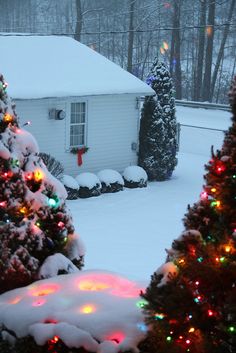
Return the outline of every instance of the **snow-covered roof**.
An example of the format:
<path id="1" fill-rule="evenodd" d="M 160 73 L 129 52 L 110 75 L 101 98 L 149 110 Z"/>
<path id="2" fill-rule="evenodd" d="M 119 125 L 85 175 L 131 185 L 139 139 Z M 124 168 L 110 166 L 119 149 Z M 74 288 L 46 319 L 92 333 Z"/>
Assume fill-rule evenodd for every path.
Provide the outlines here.
<path id="1" fill-rule="evenodd" d="M 0 64 L 0 71 L 4 76 L 5 80 L 9 83 L 8 92 L 12 97 L 21 99 L 32 98 L 61 97 L 111 94 L 134 93 L 140 95 L 151 95 L 155 92 L 146 84 L 137 78 L 95 51 L 69 37 L 57 36 L 47 36 L 7 35 L 0 34 L 0 46 L 2 54 Z"/>

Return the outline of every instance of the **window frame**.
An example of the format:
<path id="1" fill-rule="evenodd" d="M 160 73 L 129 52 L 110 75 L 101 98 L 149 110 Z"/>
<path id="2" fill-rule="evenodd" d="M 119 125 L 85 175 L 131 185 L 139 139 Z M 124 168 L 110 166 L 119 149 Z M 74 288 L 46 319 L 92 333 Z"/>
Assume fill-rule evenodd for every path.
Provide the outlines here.
<path id="1" fill-rule="evenodd" d="M 84 100 L 72 100 L 68 102 L 68 109 L 69 115 L 67 131 L 67 144 L 66 142 L 67 147 L 67 151 L 69 151 L 72 149 L 77 148 L 81 148 L 86 146 L 87 144 L 87 127 L 88 117 L 87 119 L 88 113 L 88 104 L 87 100 L 83 99 Z M 79 145 L 71 145 L 71 126 L 84 126 L 84 143 Z M 85 106 L 85 113 L 84 122 L 80 123 L 72 123 L 71 119 L 72 117 L 72 104 L 84 104 Z"/>

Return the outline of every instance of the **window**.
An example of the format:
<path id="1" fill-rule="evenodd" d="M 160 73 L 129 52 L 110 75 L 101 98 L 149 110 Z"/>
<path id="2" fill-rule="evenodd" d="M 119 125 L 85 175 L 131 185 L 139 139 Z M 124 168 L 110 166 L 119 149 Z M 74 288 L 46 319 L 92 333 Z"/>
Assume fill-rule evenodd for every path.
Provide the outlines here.
<path id="1" fill-rule="evenodd" d="M 86 104 L 85 102 L 82 102 L 78 103 L 71 103 L 71 107 L 70 126 L 70 147 L 75 147 L 84 146 L 85 144 L 85 140 L 86 120 Z"/>

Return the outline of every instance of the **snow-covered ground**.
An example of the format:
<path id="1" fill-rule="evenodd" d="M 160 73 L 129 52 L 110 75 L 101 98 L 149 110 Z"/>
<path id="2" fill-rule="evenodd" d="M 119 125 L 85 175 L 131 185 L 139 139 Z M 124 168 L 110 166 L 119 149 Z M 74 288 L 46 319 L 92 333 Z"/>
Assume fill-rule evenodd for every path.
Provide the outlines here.
<path id="1" fill-rule="evenodd" d="M 126 189 L 121 192 L 113 194 L 106 194 L 88 199 L 81 199 L 74 201 L 68 201 L 74 220 L 74 225 L 84 241 L 86 249 L 85 264 L 85 269 L 100 269 L 117 272 L 131 279 L 149 281 L 151 274 L 166 260 L 165 248 L 169 248 L 173 239 L 177 238 L 183 229 L 182 220 L 188 205 L 198 200 L 203 183 L 204 165 L 210 159 L 210 147 L 220 148 L 223 140 L 223 132 L 182 126 L 180 137 L 180 152 L 178 156 L 179 162 L 171 180 L 163 182 L 155 182 L 149 183 L 147 188 L 141 189 Z M 177 119 L 181 124 L 226 130 L 230 124 L 230 113 L 220 111 L 177 107 Z"/>

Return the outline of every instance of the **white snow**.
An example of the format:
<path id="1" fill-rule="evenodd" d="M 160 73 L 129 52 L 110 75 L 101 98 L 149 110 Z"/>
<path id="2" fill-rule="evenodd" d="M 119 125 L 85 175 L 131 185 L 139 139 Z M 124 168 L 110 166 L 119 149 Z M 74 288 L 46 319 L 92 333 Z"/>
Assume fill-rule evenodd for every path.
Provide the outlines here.
<path id="1" fill-rule="evenodd" d="M 1 58 L 1 69 L 6 81 L 11 83 L 8 88 L 8 93 L 14 98 L 34 98 L 57 97 L 92 95 L 133 93 L 140 95 L 151 95 L 155 92 L 148 85 L 124 70 L 95 51 L 69 37 L 57 36 L 36 36 L 18 35 L 8 36 L 3 33 L 0 37 L 0 42 L 1 52 L 8 53 Z"/>
<path id="2" fill-rule="evenodd" d="M 171 279 L 172 278 L 177 275 L 178 271 L 178 267 L 172 262 L 167 262 L 165 263 L 157 269 L 156 274 L 158 275 L 162 275 L 163 277 L 162 276 L 160 283 L 156 286 L 159 287 L 160 287 L 164 285 L 170 281 Z"/>
<path id="3" fill-rule="evenodd" d="M 147 175 L 146 171 L 142 168 L 138 166 L 130 166 L 124 169 L 123 176 L 127 181 L 140 182 L 142 179 L 145 183 L 147 180 Z"/>
<path id="4" fill-rule="evenodd" d="M 64 270 L 68 273 L 72 273 L 77 272 L 79 271 L 77 267 L 66 257 L 62 254 L 58 253 L 55 254 L 47 257 L 40 269 L 39 272 L 39 278 L 49 278 L 55 276 L 59 273 L 59 270 Z"/>
<path id="5" fill-rule="evenodd" d="M 78 183 L 80 187 L 89 187 L 87 188 L 91 189 L 97 185 L 97 183 L 100 187 L 100 182 L 98 178 L 95 174 L 88 172 L 84 172 L 86 173 L 82 173 L 76 176 L 76 178 L 75 178 Z"/>
<path id="6" fill-rule="evenodd" d="M 181 126 L 180 151 L 178 155 L 178 165 L 170 180 L 162 182 L 150 182 L 146 188 L 136 189 L 125 189 L 121 192 L 113 194 L 103 194 L 97 198 L 81 199 L 67 202 L 72 213 L 76 229 L 86 244 L 85 269 L 95 268 L 106 269 L 120 273 L 134 280 L 149 279 L 152 273 L 165 262 L 167 255 L 165 249 L 169 249 L 173 240 L 178 238 L 184 230 L 182 220 L 187 210 L 187 205 L 198 201 L 202 188 L 203 182 L 204 166 L 210 159 L 210 148 L 212 144 L 217 148 L 221 147 L 224 135 L 221 131 L 205 130 Z M 230 113 L 222 111 L 177 107 L 177 120 L 181 123 L 187 123 L 188 125 L 218 128 L 225 130 L 230 126 Z"/>
<path id="7" fill-rule="evenodd" d="M 115 273 L 93 270 L 95 271 L 82 271 L 76 274 L 60 276 L 36 282 L 29 286 L 8 292 L 0 296 L 0 325 L 2 324 L 9 330 L 13 330 L 19 338 L 29 334 L 33 336 L 38 345 L 43 345 L 48 340 L 56 336 L 60 337 L 68 347 L 83 347 L 89 351 L 103 353 L 115 353 L 119 351 L 131 349 L 136 350 L 138 344 L 143 338 L 146 329 L 141 307 L 143 301 L 139 298 L 140 291 L 144 289 L 142 285 L 127 279 Z"/>
<path id="8" fill-rule="evenodd" d="M 99 171 L 97 175 L 100 181 L 101 182 L 102 182 L 109 186 L 110 184 L 114 183 L 118 183 L 122 185 L 124 185 L 124 181 L 121 175 L 117 171 L 109 169 L 105 169 L 103 170 Z"/>
<path id="9" fill-rule="evenodd" d="M 70 188 L 78 190 L 79 189 L 79 185 L 76 179 L 69 175 L 63 175 L 63 179 L 62 181 L 64 185 Z"/>
<path id="10" fill-rule="evenodd" d="M 173 262 L 167 262 L 165 249 L 169 249 L 173 240 L 190 234 L 200 238 L 200 233 L 194 230 L 183 232 L 182 220 L 188 204 L 197 201 L 202 190 L 204 167 L 210 157 L 210 147 L 213 143 L 216 148 L 220 148 L 223 140 L 223 132 L 183 127 L 181 133 L 179 163 L 171 179 L 167 181 L 148 183 L 147 188 L 137 189 L 125 189 L 122 193 L 104 194 L 96 198 L 82 199 L 67 202 L 72 212 L 76 229 L 86 242 L 85 270 L 78 273 L 56 277 L 36 282 L 31 286 L 11 291 L 0 296 L 0 323 L 12 330 L 20 337 L 31 334 L 39 345 L 56 336 L 60 336 L 69 347 L 82 347 L 98 353 L 115 353 L 131 349 L 135 352 L 147 329 L 143 321 L 143 315 L 140 307 L 146 304 L 139 297 L 140 290 L 146 287 L 153 272 L 164 275 L 159 286 L 169 280 L 169 273 L 173 275 L 178 271 Z M 230 125 L 229 114 L 225 112 L 213 112 L 201 109 L 177 108 L 177 120 L 197 127 L 200 120 L 202 125 L 222 128 L 224 131 Z M 56 258 L 56 266 L 67 266 L 63 259 Z M 82 175 L 82 181 L 87 185 L 89 178 Z M 13 340 L 12 336 L 4 332 L 6 338 Z M 79 241 L 77 234 L 72 241 Z M 94 268 L 107 270 L 90 270 Z"/>

